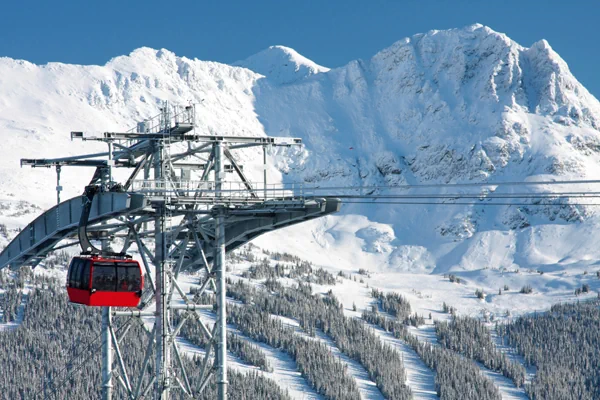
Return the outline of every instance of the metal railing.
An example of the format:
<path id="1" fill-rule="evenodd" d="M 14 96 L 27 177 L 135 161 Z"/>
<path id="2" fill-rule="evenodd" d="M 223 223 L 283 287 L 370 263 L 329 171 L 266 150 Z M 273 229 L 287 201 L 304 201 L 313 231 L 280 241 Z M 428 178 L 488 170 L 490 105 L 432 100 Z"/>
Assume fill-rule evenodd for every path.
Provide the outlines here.
<path id="1" fill-rule="evenodd" d="M 273 184 L 265 184 L 261 182 L 254 182 L 250 183 L 251 189 L 248 188 L 248 184 L 243 182 L 222 182 L 220 191 L 216 189 L 216 183 L 212 181 L 190 180 L 175 181 L 169 180 L 133 180 L 130 191 L 152 195 L 159 195 L 172 194 L 172 195 L 196 197 L 201 196 L 206 199 L 215 199 L 219 198 L 226 199 L 247 200 L 249 201 L 255 199 L 263 201 L 271 199 L 294 198 L 302 198 L 316 195 L 316 187 L 308 187 L 303 183 Z"/>
<path id="2" fill-rule="evenodd" d="M 167 132 L 168 130 L 181 124 L 188 124 L 195 127 L 195 106 L 191 105 L 183 107 L 166 104 L 163 106 L 167 108 L 166 112 L 161 111 L 161 113 L 137 123 L 138 124 L 125 132 L 128 133 L 134 133 L 147 134 Z M 137 139 L 130 139 L 125 141 L 127 146 L 133 146 L 137 141 Z"/>
<path id="3" fill-rule="evenodd" d="M 137 124 L 125 133 L 159 133 L 165 129 L 165 126 L 167 129 L 182 123 L 190 124 L 194 124 L 195 118 L 195 107 L 192 105 L 184 107 L 165 105 L 165 107 L 172 107 L 172 113 L 170 109 L 167 113 L 162 112 Z"/>

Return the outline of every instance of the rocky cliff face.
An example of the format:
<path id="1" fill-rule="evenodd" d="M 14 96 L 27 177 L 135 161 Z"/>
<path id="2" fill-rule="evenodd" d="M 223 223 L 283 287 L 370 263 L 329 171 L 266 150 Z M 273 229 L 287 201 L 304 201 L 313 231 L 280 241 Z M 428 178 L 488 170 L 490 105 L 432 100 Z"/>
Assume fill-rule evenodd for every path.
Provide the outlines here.
<path id="1" fill-rule="evenodd" d="M 404 39 L 377 54 L 370 61 L 354 61 L 344 67 L 311 77 L 293 85 L 277 86 L 267 81 L 256 89 L 258 109 L 269 133 L 288 132 L 304 137 L 314 152 L 321 155 L 316 169 L 307 168 L 304 177 L 311 181 L 339 176 L 352 177 L 356 180 L 383 181 L 388 184 L 431 181 L 454 182 L 465 180 L 486 180 L 496 174 L 509 173 L 523 177 L 538 174 L 568 175 L 585 173 L 588 162 L 595 163 L 600 121 L 600 104 L 571 74 L 566 64 L 545 41 L 536 42 L 531 48 L 525 48 L 486 27 L 475 25 L 463 29 L 428 33 Z M 331 153 L 321 150 L 332 149 L 344 162 L 330 168 Z M 291 123 L 290 115 L 297 117 Z"/>

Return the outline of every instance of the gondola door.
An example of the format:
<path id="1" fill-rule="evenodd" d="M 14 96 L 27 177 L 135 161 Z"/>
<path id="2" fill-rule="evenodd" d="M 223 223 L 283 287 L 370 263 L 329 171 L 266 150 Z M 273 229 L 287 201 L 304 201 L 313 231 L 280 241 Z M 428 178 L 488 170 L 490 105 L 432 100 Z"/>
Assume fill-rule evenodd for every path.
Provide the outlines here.
<path id="1" fill-rule="evenodd" d="M 88 305 L 90 301 L 91 289 L 90 285 L 91 269 L 91 262 L 90 258 L 74 257 L 71 263 L 68 272 L 68 279 L 67 290 L 70 301 L 75 303 Z"/>

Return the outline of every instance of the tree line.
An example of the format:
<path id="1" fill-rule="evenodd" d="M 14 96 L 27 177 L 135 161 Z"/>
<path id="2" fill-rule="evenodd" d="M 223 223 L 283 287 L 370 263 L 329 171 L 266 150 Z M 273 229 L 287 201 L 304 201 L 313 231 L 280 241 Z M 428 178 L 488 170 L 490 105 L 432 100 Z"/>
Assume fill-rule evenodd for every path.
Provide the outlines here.
<path id="1" fill-rule="evenodd" d="M 560 304 L 552 306 L 549 312 L 522 316 L 509 324 L 497 324 L 496 328 L 504 343 L 514 347 L 524 358 L 527 365 L 537 366 L 537 372 L 530 384 L 525 386 L 528 394 L 532 399 L 588 400 L 600 398 L 600 302 L 595 300 L 590 302 L 579 302 L 572 304 Z"/>
<path id="2" fill-rule="evenodd" d="M 482 322 L 474 318 L 466 316 L 453 316 L 449 322 L 443 321 L 436 321 L 435 325 L 437 338 L 440 345 L 481 363 L 487 368 L 501 373 L 512 380 L 517 387 L 522 387 L 525 382 L 525 368 L 520 364 L 510 361 L 507 355 L 497 349 L 492 339 L 489 331 Z"/>
<path id="3" fill-rule="evenodd" d="M 395 292 L 391 292 L 385 293 L 375 288 L 371 289 L 371 295 L 377 302 L 377 310 L 388 313 L 398 320 L 410 325 L 417 327 L 425 323 L 424 317 L 417 314 L 418 313 L 411 314 L 411 307 L 409 301 L 403 296 Z"/>
<path id="4" fill-rule="evenodd" d="M 250 267 L 242 273 L 243 277 L 256 280 L 265 279 L 287 278 L 323 285 L 336 285 L 336 278 L 330 273 L 322 268 L 316 268 L 309 262 L 300 260 L 295 257 L 292 263 L 277 262 L 272 265 L 269 259 L 264 258 L 259 262 L 252 263 Z M 288 257 L 276 253 L 274 254 L 278 255 L 277 259 L 288 260 Z"/>

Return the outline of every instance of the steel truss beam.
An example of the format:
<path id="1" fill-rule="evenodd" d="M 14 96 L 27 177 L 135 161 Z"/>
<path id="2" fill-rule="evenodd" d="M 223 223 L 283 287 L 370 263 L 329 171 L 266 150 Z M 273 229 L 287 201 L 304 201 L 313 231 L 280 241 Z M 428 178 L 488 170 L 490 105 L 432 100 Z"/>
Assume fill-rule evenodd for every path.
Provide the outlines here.
<path id="1" fill-rule="evenodd" d="M 300 138 L 280 137 L 249 136 L 202 135 L 173 132 L 168 135 L 168 139 L 173 142 L 178 141 L 223 143 L 224 142 L 231 143 L 252 144 L 261 146 L 268 145 L 286 146 L 299 145 L 303 142 Z M 90 135 L 86 136 L 83 132 L 71 132 L 71 138 L 92 141 L 136 140 L 165 140 L 165 133 L 148 133 L 150 134 L 138 133 L 106 132 L 99 135 Z"/>

